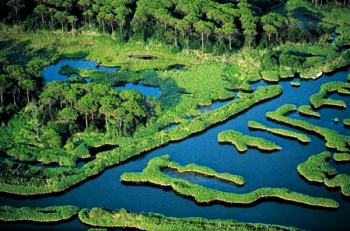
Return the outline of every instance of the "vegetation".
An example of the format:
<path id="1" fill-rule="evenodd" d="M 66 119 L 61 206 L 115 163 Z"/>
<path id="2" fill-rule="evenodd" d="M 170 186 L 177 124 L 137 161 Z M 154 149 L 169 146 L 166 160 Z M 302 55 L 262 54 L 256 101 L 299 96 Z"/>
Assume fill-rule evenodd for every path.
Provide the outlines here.
<path id="1" fill-rule="evenodd" d="M 343 122 L 344 125 L 346 126 L 350 126 L 350 119 L 344 119 Z"/>
<path id="2" fill-rule="evenodd" d="M 345 196 L 350 196 L 350 176 L 346 174 L 339 174 L 334 177 L 335 178 L 329 179 L 325 179 L 325 184 L 327 187 L 336 188 L 340 187 L 341 189 L 341 193 Z"/>
<path id="3" fill-rule="evenodd" d="M 349 150 L 348 148 L 350 144 L 350 137 L 338 134 L 335 130 L 327 129 L 329 128 L 320 127 L 305 121 L 293 119 L 286 117 L 287 114 L 297 110 L 296 105 L 286 104 L 279 108 L 274 112 L 267 112 L 266 115 L 268 119 L 281 123 L 288 125 L 317 134 L 322 137 L 326 140 L 326 146 L 329 148 L 335 149 L 341 152 L 348 152 Z"/>
<path id="4" fill-rule="evenodd" d="M 191 135 L 205 130 L 213 125 L 226 120 L 252 107 L 260 102 L 274 98 L 282 93 L 282 88 L 278 85 L 267 87 L 259 87 L 257 91 L 253 93 L 240 94 L 240 98 L 216 110 L 207 113 L 190 121 L 186 120 L 174 128 L 167 131 L 154 131 L 152 126 L 142 131 L 143 136 L 134 135 L 134 138 L 128 137 L 123 138 L 107 139 L 104 136 L 97 139 L 87 136 L 83 138 L 93 146 L 97 147 L 102 145 L 109 144 L 120 145 L 115 149 L 99 153 L 94 159 L 86 164 L 81 168 L 60 168 L 56 169 L 50 168 L 43 168 L 17 163 L 13 163 L 10 161 L 0 162 L 2 171 L 0 177 L 0 188 L 2 192 L 13 193 L 23 195 L 45 194 L 64 190 L 82 181 L 103 171 L 110 166 L 114 166 L 130 158 L 145 152 L 169 143 L 170 142 L 184 139 Z M 43 177 L 37 178 L 38 173 Z"/>
<path id="5" fill-rule="evenodd" d="M 254 224 L 239 222 L 232 220 L 211 220 L 204 218 L 197 217 L 185 218 L 166 217 L 164 215 L 152 213 L 147 214 L 141 213 L 133 213 L 124 209 L 116 210 L 108 210 L 100 208 L 94 208 L 90 210 L 82 209 L 79 213 L 79 218 L 82 223 L 97 227 L 120 228 L 134 228 L 142 230 L 175 230 L 215 230 L 250 230 L 254 229 L 275 230 L 294 230 L 296 229 L 279 226 L 260 224 Z"/>
<path id="6" fill-rule="evenodd" d="M 39 223 L 46 222 L 54 222 L 61 221 L 69 219 L 78 214 L 79 208 L 72 206 L 56 206 L 41 208 L 31 208 L 27 207 L 17 208 L 9 206 L 0 206 L 0 220 L 8 222 L 17 221 L 26 221 L 41 222 Z"/>
<path id="7" fill-rule="evenodd" d="M 121 176 L 121 180 L 125 182 L 130 182 L 139 184 L 142 183 L 149 183 L 165 187 L 170 187 L 177 193 L 183 196 L 195 198 L 193 199 L 199 203 L 208 203 L 218 201 L 235 204 L 251 204 L 263 198 L 278 198 L 284 200 L 307 205 L 329 208 L 336 208 L 340 205 L 332 199 L 318 198 L 309 196 L 294 192 L 281 188 L 261 188 L 249 193 L 239 194 L 219 191 L 188 182 L 182 179 L 172 178 L 162 172 L 162 169 L 168 165 L 169 160 L 169 156 L 165 155 L 165 156 L 155 158 L 150 161 L 142 173 L 125 173 Z"/>
<path id="8" fill-rule="evenodd" d="M 243 177 L 237 175 L 233 175 L 229 173 L 219 173 L 214 170 L 204 166 L 199 166 L 195 164 L 191 164 L 184 166 L 184 167 L 174 162 L 169 162 L 167 166 L 167 168 L 175 169 L 176 170 L 180 173 L 186 173 L 190 172 L 197 173 L 204 176 L 217 178 L 217 179 L 226 181 L 231 182 L 237 185 L 244 185 L 245 181 L 244 181 Z"/>
<path id="9" fill-rule="evenodd" d="M 344 89 L 350 89 L 350 83 L 340 82 L 328 82 L 330 83 L 323 84 L 321 87 L 320 91 L 316 94 L 311 96 L 310 98 L 310 102 L 313 107 L 317 109 L 321 107 L 326 105 L 335 106 L 339 107 L 346 108 L 346 105 L 344 101 L 340 100 L 336 100 L 328 98 L 327 99 L 329 93 L 336 92 L 342 93 Z"/>
<path id="10" fill-rule="evenodd" d="M 299 114 L 308 116 L 318 118 L 322 117 L 321 116 L 321 114 L 319 112 L 313 111 L 311 106 L 309 105 L 303 105 L 298 108 Z"/>
<path id="11" fill-rule="evenodd" d="M 306 143 L 312 142 L 311 141 L 311 139 L 307 136 L 303 134 L 299 133 L 284 129 L 273 128 L 267 127 L 257 122 L 253 121 L 249 121 L 249 128 L 260 130 L 267 131 L 271 133 L 285 137 L 296 139 L 301 142 Z"/>
<path id="12" fill-rule="evenodd" d="M 348 153 L 336 153 L 333 155 L 333 159 L 338 162 L 346 162 L 350 161 L 350 154 Z"/>
<path id="13" fill-rule="evenodd" d="M 229 131 L 220 132 L 218 135 L 218 141 L 221 143 L 225 143 L 227 142 L 232 144 L 236 147 L 238 151 L 243 152 L 247 151 L 248 150 L 248 146 L 251 147 L 255 147 L 262 150 L 268 151 L 272 151 L 281 150 L 281 147 L 272 142 L 266 140 L 262 138 L 249 136 L 247 135 L 243 135 L 243 134 L 233 130 L 227 130 Z"/>
<path id="14" fill-rule="evenodd" d="M 296 87 L 300 87 L 301 85 L 301 83 L 300 82 L 292 81 L 291 84 L 291 86 Z"/>
<path id="15" fill-rule="evenodd" d="M 336 169 L 332 167 L 326 162 L 330 157 L 330 152 L 323 152 L 319 154 L 312 156 L 305 162 L 301 164 L 297 167 L 299 173 L 309 181 L 314 182 L 318 182 L 323 183 L 328 176 L 336 175 L 337 173 Z"/>

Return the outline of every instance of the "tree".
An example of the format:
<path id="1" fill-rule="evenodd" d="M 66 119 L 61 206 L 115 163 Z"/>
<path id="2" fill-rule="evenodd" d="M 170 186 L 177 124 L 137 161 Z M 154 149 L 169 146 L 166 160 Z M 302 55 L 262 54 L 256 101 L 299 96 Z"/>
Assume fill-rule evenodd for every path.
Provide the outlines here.
<path id="1" fill-rule="evenodd" d="M 88 127 L 88 116 L 90 113 L 93 117 L 93 114 L 96 110 L 97 112 L 98 107 L 92 95 L 90 94 L 88 94 L 81 98 L 76 104 L 76 109 L 81 112 L 85 114 L 85 122 L 87 129 Z"/>
<path id="2" fill-rule="evenodd" d="M 18 15 L 19 11 L 23 9 L 25 6 L 24 2 L 22 1 L 24 0 L 11 0 L 9 1 L 8 1 L 6 5 L 11 8 L 12 8 L 15 13 L 16 21 L 18 20 Z"/>
<path id="3" fill-rule="evenodd" d="M 55 15 L 57 11 L 55 8 L 49 8 L 49 13 L 51 20 L 51 27 L 54 28 L 55 27 L 54 18 L 55 20 Z"/>
<path id="4" fill-rule="evenodd" d="M 86 17 L 87 15 L 89 22 L 89 26 L 91 30 L 91 18 L 92 18 L 94 14 L 92 10 L 88 10 L 82 14 Z"/>
<path id="5" fill-rule="evenodd" d="M 244 32 L 245 35 L 248 36 L 249 48 L 250 51 L 251 49 L 251 45 L 253 36 L 255 36 L 259 33 L 254 29 L 246 29 Z"/>
<path id="6" fill-rule="evenodd" d="M 77 4 L 78 4 L 81 9 L 83 10 L 84 22 L 85 26 L 87 23 L 87 15 L 88 17 L 87 10 L 90 5 L 91 7 L 91 1 L 89 0 L 79 0 Z"/>
<path id="7" fill-rule="evenodd" d="M 35 81 L 28 79 L 24 79 L 19 82 L 19 86 L 23 88 L 25 91 L 26 89 L 27 95 L 27 99 L 29 105 L 30 100 L 29 97 L 29 93 L 30 91 L 34 91 L 36 87 Z"/>
<path id="8" fill-rule="evenodd" d="M 58 115 L 61 121 L 65 122 L 64 123 L 68 124 L 72 121 L 75 121 L 77 119 L 78 115 L 75 109 L 68 107 L 64 108 L 63 110 L 59 111 Z"/>
<path id="9" fill-rule="evenodd" d="M 113 115 L 114 111 L 113 105 L 109 102 L 105 103 L 103 103 L 99 110 L 99 112 L 105 116 L 106 129 L 108 133 L 109 130 L 109 128 L 108 124 L 111 116 Z"/>
<path id="10" fill-rule="evenodd" d="M 7 90 L 11 85 L 10 77 L 8 75 L 2 74 L 4 75 L 0 75 L 0 91 L 1 101 L 1 105 L 4 106 L 4 101 L 3 94 L 6 93 Z"/>
<path id="11" fill-rule="evenodd" d="M 24 110 L 25 115 L 30 117 L 31 118 L 31 122 L 30 123 L 34 128 L 36 131 L 38 141 L 40 138 L 39 131 L 42 124 L 43 119 L 42 118 L 42 107 L 38 107 L 36 103 L 35 102 L 32 102 L 28 103 Z"/>
<path id="12" fill-rule="evenodd" d="M 70 24 L 71 24 L 72 28 L 72 32 L 74 35 L 74 26 L 77 21 L 77 17 L 72 15 L 70 16 L 68 16 L 67 19 Z"/>
<path id="13" fill-rule="evenodd" d="M 223 25 L 222 32 L 228 37 L 229 43 L 229 49 L 232 50 L 232 41 L 235 36 L 239 33 L 239 30 L 237 29 L 235 24 L 231 22 L 230 23 L 226 23 Z"/>
<path id="14" fill-rule="evenodd" d="M 209 36 L 211 34 L 214 29 L 214 24 L 210 22 L 205 22 L 201 20 L 194 24 L 194 26 L 197 32 L 200 33 L 202 42 L 202 52 L 204 52 L 204 35 L 205 35 Z"/>
<path id="15" fill-rule="evenodd" d="M 270 25 L 274 26 L 276 30 L 275 35 L 276 33 L 276 41 L 278 41 L 279 30 L 286 24 L 287 20 L 288 19 L 280 14 L 276 13 L 270 13 L 266 15 L 264 15 L 261 19 L 262 23 L 265 25 L 269 24 Z M 270 29 L 272 30 L 271 26 Z"/>
<path id="16" fill-rule="evenodd" d="M 264 25 L 263 28 L 267 35 L 268 35 L 269 41 L 270 43 L 271 39 L 271 35 L 277 33 L 277 29 L 273 26 L 268 24 L 266 25 Z"/>
<path id="17" fill-rule="evenodd" d="M 119 26 L 119 30 L 121 34 L 122 32 L 122 30 L 126 22 L 126 17 L 131 13 L 132 13 L 131 9 L 125 6 L 119 6 L 114 9 L 115 16 L 115 20 L 118 24 Z"/>
<path id="18" fill-rule="evenodd" d="M 47 11 L 47 7 L 44 5 L 41 4 L 37 6 L 36 7 L 34 10 L 34 12 L 40 15 L 42 20 L 42 24 L 44 25 L 45 21 L 44 20 L 44 16 Z"/>
<path id="19" fill-rule="evenodd" d="M 60 22 L 62 30 L 62 34 L 64 31 L 64 23 L 67 19 L 68 15 L 68 12 L 66 11 L 57 11 L 55 15 L 55 16 Z"/>
<path id="20" fill-rule="evenodd" d="M 111 13 L 109 13 L 105 15 L 106 22 L 107 21 L 108 21 L 110 25 L 112 34 L 114 33 L 114 28 L 113 23 L 115 19 L 113 14 Z"/>

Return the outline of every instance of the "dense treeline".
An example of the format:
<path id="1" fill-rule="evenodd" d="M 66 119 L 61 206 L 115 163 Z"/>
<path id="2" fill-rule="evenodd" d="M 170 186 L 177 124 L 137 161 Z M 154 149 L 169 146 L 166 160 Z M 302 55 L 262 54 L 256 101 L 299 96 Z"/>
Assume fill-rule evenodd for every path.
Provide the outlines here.
<path id="1" fill-rule="evenodd" d="M 240 2 L 201 0 L 186 1 L 180 0 L 159 0 L 155 1 L 139 0 L 67 0 L 63 1 L 55 0 L 26 1 L 22 0 L 12 0 L 3 2 L 4 10 L 3 18 L 4 22 L 22 24 L 26 30 L 34 30 L 41 29 L 69 31 L 73 33 L 77 30 L 96 30 L 100 32 L 110 34 L 123 40 L 128 39 L 142 40 L 146 41 L 151 38 L 168 44 L 172 44 L 177 48 L 184 49 L 191 48 L 220 53 L 244 46 L 251 48 L 259 45 L 263 48 L 276 43 L 286 42 L 290 40 L 307 41 L 313 38 L 317 39 L 318 34 L 314 36 L 306 30 L 298 27 L 298 20 L 286 17 L 278 13 L 266 11 L 269 7 L 284 2 L 279 0 L 250 1 Z"/>

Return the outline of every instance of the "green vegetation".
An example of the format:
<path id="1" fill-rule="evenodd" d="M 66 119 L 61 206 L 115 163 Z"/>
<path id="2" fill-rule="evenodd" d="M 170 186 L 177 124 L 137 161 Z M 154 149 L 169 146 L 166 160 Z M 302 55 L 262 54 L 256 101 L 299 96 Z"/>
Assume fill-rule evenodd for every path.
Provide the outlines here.
<path id="1" fill-rule="evenodd" d="M 63 66 L 59 71 L 59 74 L 64 75 L 70 76 L 71 75 L 76 74 L 74 75 L 79 75 L 79 69 L 72 67 L 68 65 Z"/>
<path id="2" fill-rule="evenodd" d="M 229 173 L 219 173 L 214 170 L 204 166 L 199 166 L 195 164 L 191 164 L 184 166 L 184 167 L 174 162 L 169 162 L 167 166 L 167 168 L 175 169 L 176 170 L 180 173 L 186 173 L 190 172 L 197 173 L 204 176 L 217 178 L 218 179 L 226 181 L 231 182 L 237 185 L 244 185 L 245 181 L 244 181 L 243 177 L 237 175 L 233 175 Z"/>
<path id="3" fill-rule="evenodd" d="M 224 131 L 219 133 L 218 136 L 218 141 L 221 143 L 227 143 L 227 142 L 232 144 L 236 147 L 238 151 L 243 152 L 247 151 L 248 150 L 248 146 L 250 147 L 254 147 L 260 149 L 260 150 L 271 151 L 281 150 L 282 148 L 274 143 L 264 139 L 263 138 L 248 136 L 233 130 L 227 130 L 229 131 Z"/>
<path id="4" fill-rule="evenodd" d="M 349 151 L 348 147 L 350 146 L 350 137 L 338 134 L 335 130 L 327 129 L 329 128 L 320 127 L 305 121 L 293 119 L 286 117 L 286 114 L 290 113 L 297 110 L 296 105 L 286 104 L 279 108 L 274 112 L 267 112 L 266 115 L 268 119 L 281 123 L 317 134 L 323 137 L 326 141 L 326 146 L 329 148 L 335 149 L 341 152 L 347 152 Z"/>
<path id="5" fill-rule="evenodd" d="M 0 220 L 8 222 L 19 221 L 26 221 L 41 222 L 39 223 L 46 222 L 54 222 L 61 221 L 69 219 L 78 214 L 79 208 L 72 206 L 56 206 L 41 208 L 31 208 L 27 207 L 17 208 L 9 206 L 0 206 Z"/>
<path id="6" fill-rule="evenodd" d="M 311 139 L 307 136 L 303 134 L 299 133 L 284 129 L 273 128 L 267 127 L 257 122 L 253 121 L 249 121 L 249 128 L 254 129 L 260 130 L 267 131 L 271 133 L 285 137 L 296 139 L 301 142 L 306 143 L 312 142 L 311 141 Z"/>
<path id="7" fill-rule="evenodd" d="M 174 141 L 182 140 L 193 134 L 206 130 L 213 125 L 226 120 L 252 107 L 260 102 L 274 98 L 282 93 L 282 88 L 278 85 L 267 87 L 259 87 L 257 91 L 253 93 L 240 94 L 240 98 L 216 110 L 207 113 L 190 121 L 186 120 L 174 128 L 167 131 L 154 131 L 152 126 L 144 129 L 141 134 L 146 134 L 142 136 L 135 134 L 133 138 L 129 137 L 123 137 L 112 139 L 107 139 L 103 136 L 92 137 L 89 134 L 85 135 L 81 134 L 80 139 L 84 139 L 92 146 L 98 147 L 107 144 L 120 145 L 115 149 L 97 154 L 95 159 L 87 163 L 81 168 L 61 168 L 57 169 L 36 167 L 23 164 L 12 163 L 11 161 L 0 162 L 2 171 L 0 173 L 0 188 L 2 192 L 13 193 L 23 195 L 45 194 L 64 190 L 90 177 L 100 173 L 110 166 L 114 166 L 132 157 Z M 37 179 L 38 174 L 43 176 Z"/>
<path id="8" fill-rule="evenodd" d="M 346 126 L 350 126 L 350 119 L 344 119 L 343 122 L 344 125 Z"/>
<path id="9" fill-rule="evenodd" d="M 327 99 L 328 94 L 332 93 L 333 92 L 337 92 L 342 93 L 344 89 L 350 89 L 350 83 L 340 82 L 328 82 L 330 83 L 323 84 L 321 87 L 320 91 L 316 94 L 311 96 L 310 98 L 310 102 L 313 107 L 317 109 L 321 107 L 326 105 L 339 107 L 346 108 L 346 105 L 344 101 L 340 100 L 336 100 L 328 98 Z"/>
<path id="10" fill-rule="evenodd" d="M 130 182 L 139 184 L 142 183 L 149 183 L 165 187 L 170 187 L 177 193 L 183 196 L 187 196 L 193 197 L 196 202 L 201 203 L 206 203 L 218 201 L 235 204 L 251 204 L 263 198 L 278 198 L 284 200 L 307 205 L 328 208 L 336 208 L 340 205 L 336 201 L 329 199 L 321 198 L 317 198 L 290 191 L 282 188 L 261 188 L 249 193 L 240 194 L 224 192 L 208 188 L 180 179 L 170 177 L 161 171 L 169 164 L 169 155 L 155 158 L 150 161 L 142 173 L 125 173 L 121 176 L 121 180 L 125 182 Z"/>
<path id="11" fill-rule="evenodd" d="M 335 188 L 340 187 L 341 189 L 341 193 L 345 196 L 350 196 L 350 176 L 345 174 L 338 174 L 338 175 L 331 179 L 325 179 L 325 185 L 328 187 Z"/>
<path id="12" fill-rule="evenodd" d="M 333 155 L 333 159 L 338 162 L 346 162 L 350 161 L 350 154 L 348 153 L 336 153 Z"/>
<path id="13" fill-rule="evenodd" d="M 291 84 L 291 86 L 296 87 L 300 87 L 301 85 L 301 83 L 300 82 L 292 81 Z"/>
<path id="14" fill-rule="evenodd" d="M 323 152 L 319 154 L 312 156 L 305 162 L 301 164 L 297 167 L 299 173 L 309 181 L 314 182 L 318 182 L 323 183 L 328 176 L 336 175 L 337 173 L 336 169 L 332 167 L 326 162 L 330 157 L 330 152 Z"/>
<path id="15" fill-rule="evenodd" d="M 94 208 L 90 210 L 82 209 L 79 213 L 79 218 L 81 222 L 88 225 L 97 227 L 120 228 L 135 228 L 141 230 L 150 230 L 154 231 L 169 230 L 169 231 L 184 230 L 192 231 L 199 230 L 231 230 L 235 231 L 242 230 L 251 230 L 255 229 L 272 230 L 295 230 L 297 229 L 280 226 L 260 224 L 254 224 L 239 222 L 232 220 L 211 220 L 204 218 L 197 217 L 185 218 L 166 217 L 164 215 L 152 213 L 147 214 L 141 213 L 133 213 L 124 209 L 116 210 L 108 210 L 100 208 Z"/>
<path id="16" fill-rule="evenodd" d="M 337 174 L 336 169 L 331 166 L 326 162 L 330 157 L 330 152 L 323 152 L 319 154 L 312 156 L 305 162 L 299 165 L 298 168 L 299 173 L 305 177 L 308 180 L 312 182 L 317 182 L 324 183 L 328 187 L 334 188 L 339 187 L 341 188 L 341 193 L 345 196 L 350 196 L 350 176 L 345 174 L 339 174 L 332 178 L 328 177 Z M 335 161 L 338 158 L 342 160 L 345 158 L 349 158 L 349 154 L 345 153 L 341 153 L 339 154 L 335 154 L 334 157 Z"/>
<path id="17" fill-rule="evenodd" d="M 318 118 L 322 117 L 321 116 L 321 114 L 315 111 L 313 111 L 311 106 L 309 105 L 303 105 L 298 108 L 299 114 L 308 116 Z"/>

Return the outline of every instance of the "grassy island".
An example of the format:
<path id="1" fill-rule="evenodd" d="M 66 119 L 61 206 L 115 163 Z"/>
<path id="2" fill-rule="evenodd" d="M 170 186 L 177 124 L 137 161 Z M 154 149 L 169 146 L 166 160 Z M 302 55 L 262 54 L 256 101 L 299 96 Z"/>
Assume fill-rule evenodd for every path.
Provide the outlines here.
<path id="1" fill-rule="evenodd" d="M 195 164 L 191 164 L 184 166 L 182 166 L 174 162 L 169 162 L 167 166 L 167 168 L 174 169 L 180 173 L 195 173 L 208 177 L 212 177 L 217 179 L 222 180 L 238 185 L 244 185 L 245 183 L 244 178 L 238 175 L 234 175 L 229 173 L 219 173 L 212 169 L 204 166 L 200 166 Z"/>
<path id="2" fill-rule="evenodd" d="M 298 140 L 299 141 L 304 143 L 308 143 L 311 142 L 311 139 L 307 136 L 303 134 L 299 133 L 284 129 L 274 128 L 266 127 L 266 126 L 254 121 L 249 121 L 249 128 L 254 129 L 260 130 L 267 131 L 274 134 L 279 135 L 283 137 L 286 137 Z"/>
<path id="3" fill-rule="evenodd" d="M 142 213 L 136 213 L 130 212 L 124 209 L 116 210 L 110 210 L 99 208 L 90 209 L 82 209 L 79 213 L 79 218 L 82 223 L 92 226 L 97 227 L 120 228 L 135 228 L 140 230 L 159 231 L 165 230 L 172 231 L 184 230 L 188 231 L 203 230 L 264 230 L 272 231 L 295 230 L 297 229 L 287 227 L 261 224 L 254 224 L 239 222 L 232 220 L 211 220 L 204 218 L 197 217 L 183 218 L 168 217 L 157 213 L 150 213 L 146 214 Z"/>
<path id="4" fill-rule="evenodd" d="M 314 182 L 318 182 L 323 183 L 328 176 L 331 176 L 337 174 L 337 173 L 336 169 L 331 166 L 327 163 L 327 161 L 330 157 L 330 152 L 323 152 L 319 154 L 312 156 L 305 162 L 301 164 L 297 167 L 299 173 L 309 181 Z"/>
<path id="5" fill-rule="evenodd" d="M 335 149 L 341 152 L 347 152 L 349 151 L 348 147 L 350 146 L 350 137 L 338 134 L 337 131 L 315 125 L 305 121 L 301 120 L 294 119 L 286 117 L 287 114 L 297 110 L 296 105 L 287 104 L 282 106 L 275 111 L 266 113 L 267 118 L 273 121 L 288 125 L 303 130 L 314 133 L 322 137 L 326 140 L 326 146 L 329 148 Z"/>
<path id="6" fill-rule="evenodd" d="M 69 219 L 78 214 L 79 208 L 72 206 L 56 206 L 41 208 L 33 208 L 27 207 L 17 208 L 9 206 L 2 206 L 0 209 L 0 220 L 8 222 L 17 221 L 30 221 L 43 223 L 50 222 L 56 222 L 65 220 Z"/>
<path id="7" fill-rule="evenodd" d="M 337 162 L 346 162 L 350 161 L 350 154 L 348 153 L 336 153 L 333 155 L 333 159 Z"/>
<path id="8" fill-rule="evenodd" d="M 229 131 L 225 131 L 218 134 L 218 141 L 221 143 L 230 143 L 234 145 L 237 149 L 238 151 L 243 152 L 247 151 L 248 150 L 248 146 L 257 148 L 261 150 L 268 151 L 272 151 L 281 150 L 282 148 L 274 143 L 269 141 L 262 138 L 249 136 L 233 130 L 227 130 Z"/>
<path id="9" fill-rule="evenodd" d="M 300 87 L 301 85 L 301 83 L 300 82 L 292 81 L 291 84 L 291 86 L 296 87 Z"/>
<path id="10" fill-rule="evenodd" d="M 334 92 L 343 93 L 343 94 L 347 92 L 347 89 L 350 89 L 350 83 L 342 82 L 330 82 L 322 85 L 320 91 L 310 97 L 310 102 L 313 107 L 317 109 L 327 105 L 330 106 L 334 106 L 344 108 L 346 108 L 346 105 L 344 101 L 340 100 L 336 100 L 328 98 L 327 98 L 330 93 Z"/>
<path id="11" fill-rule="evenodd" d="M 209 128 L 213 125 L 224 121 L 245 111 L 257 104 L 275 97 L 282 94 L 282 86 L 275 85 L 267 87 L 259 87 L 257 91 L 249 94 L 245 97 L 237 99 L 218 109 L 207 113 L 192 120 L 183 122 L 174 128 L 167 131 L 161 131 L 153 134 L 149 131 L 152 135 L 139 138 L 119 139 L 119 147 L 110 151 L 100 152 L 95 159 L 86 164 L 81 168 L 57 168 L 59 169 L 37 167 L 24 164 L 1 161 L 0 186 L 0 191 L 10 193 L 21 195 L 29 195 L 44 194 L 62 191 L 80 182 L 100 173 L 109 167 L 114 166 L 130 158 L 174 141 L 182 140 L 193 134 L 203 131 Z M 95 142 L 96 147 L 105 144 L 106 140 L 100 139 L 103 141 Z M 107 141 L 115 144 L 118 139 L 115 141 L 111 140 Z M 37 178 L 38 172 L 44 177 Z"/>
<path id="12" fill-rule="evenodd" d="M 344 119 L 343 122 L 344 126 L 350 126 L 350 119 Z"/>
<path id="13" fill-rule="evenodd" d="M 323 183 L 328 187 L 334 188 L 339 187 L 341 188 L 341 193 L 345 196 L 350 196 L 350 176 L 345 174 L 341 174 L 335 175 L 338 173 L 335 168 L 331 166 L 326 162 L 330 157 L 330 152 L 323 152 L 319 154 L 312 156 L 305 162 L 299 165 L 298 166 L 298 170 L 301 175 L 305 177 L 308 181 L 312 182 L 316 182 Z M 338 154 L 338 157 L 334 156 L 334 159 L 339 158 L 349 158 L 349 156 L 341 154 Z M 328 177 L 336 175 L 336 176 L 332 178 Z"/>
<path id="14" fill-rule="evenodd" d="M 251 192 L 242 194 L 232 193 L 215 190 L 191 183 L 182 179 L 172 178 L 161 171 L 168 166 L 169 161 L 169 155 L 164 156 L 155 158 L 150 161 L 142 173 L 125 173 L 121 176 L 121 180 L 125 182 L 136 183 L 136 184 L 149 183 L 164 187 L 170 187 L 177 193 L 183 196 L 194 198 L 196 202 L 201 203 L 220 202 L 232 204 L 251 204 L 265 198 L 276 198 L 301 204 L 318 207 L 331 208 L 336 208 L 340 205 L 335 201 L 331 199 L 313 197 L 299 193 L 290 191 L 284 188 L 261 188 Z"/>
<path id="15" fill-rule="evenodd" d="M 322 117 L 321 116 L 321 114 L 319 112 L 313 111 L 312 107 L 309 105 L 303 105 L 298 108 L 299 114 L 308 116 L 318 118 Z"/>

